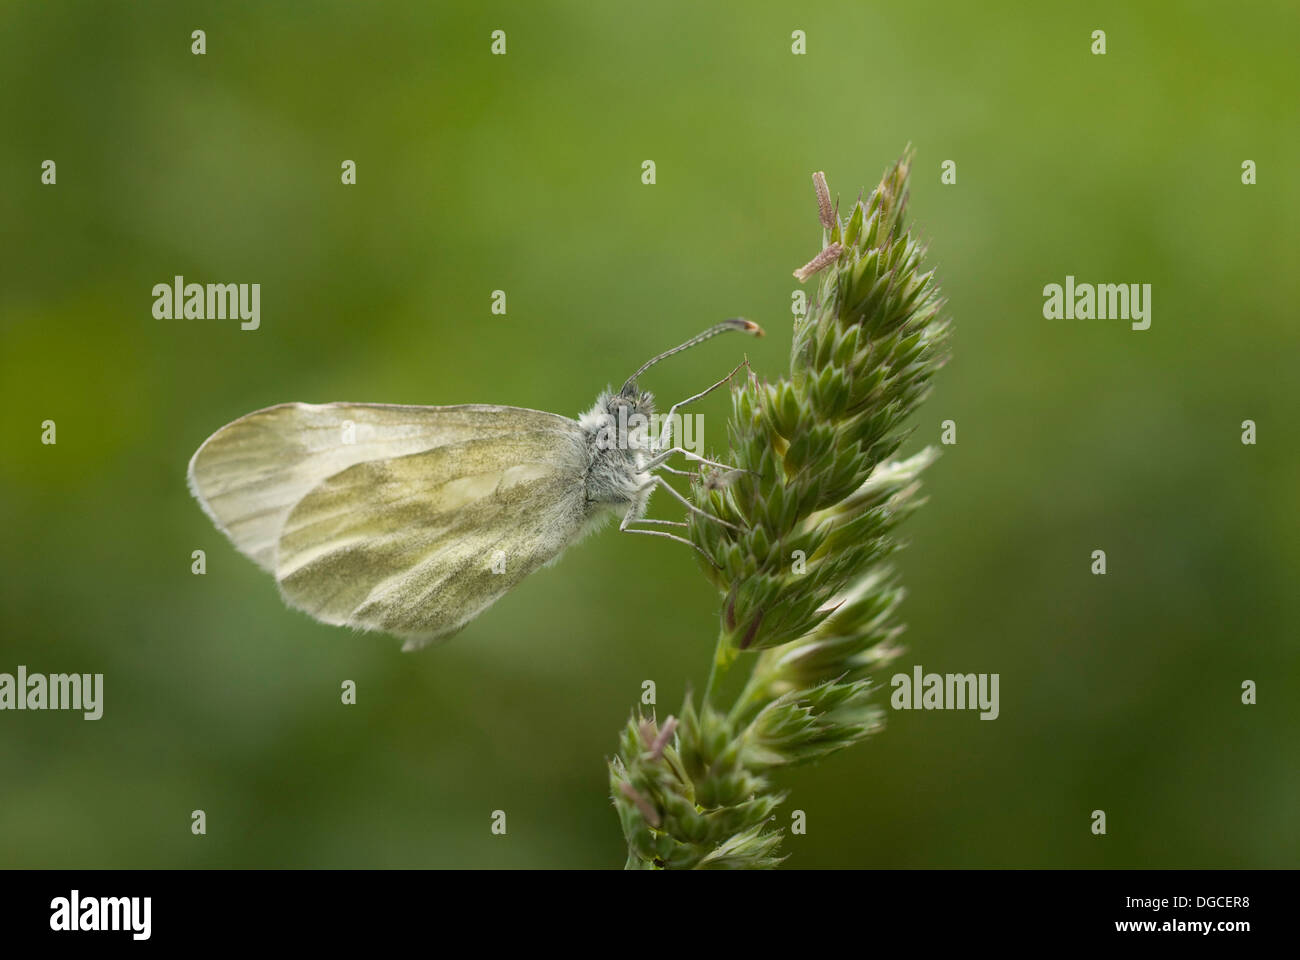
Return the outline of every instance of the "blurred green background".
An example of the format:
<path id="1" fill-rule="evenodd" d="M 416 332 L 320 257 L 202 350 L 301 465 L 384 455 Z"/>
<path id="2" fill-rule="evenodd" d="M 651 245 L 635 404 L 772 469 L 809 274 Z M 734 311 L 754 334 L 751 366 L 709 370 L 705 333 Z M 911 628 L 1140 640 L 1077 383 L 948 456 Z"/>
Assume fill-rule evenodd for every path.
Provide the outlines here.
<path id="1" fill-rule="evenodd" d="M 959 437 L 926 476 L 930 501 L 906 527 L 907 651 L 896 669 L 1000 673 L 1001 718 L 958 712 L 895 713 L 873 741 L 781 778 L 809 831 L 786 842 L 790 866 L 1296 866 L 1300 859 L 1296 453 L 1297 281 L 1297 12 L 1294 3 L 1028 4 L 161 3 L 0 5 L 0 416 L 3 420 L 0 671 L 104 672 L 104 719 L 54 712 L 0 714 L 0 865 L 12 867 L 619 867 L 626 857 L 603 766 L 646 678 L 657 681 L 660 713 L 677 712 L 687 683 L 702 686 L 715 635 L 717 600 L 684 547 L 605 531 L 534 577 L 444 647 L 404 656 L 393 641 L 318 625 L 281 605 L 273 582 L 223 540 L 185 490 L 185 463 L 206 435 L 243 413 L 283 400 L 517 404 L 575 415 L 647 357 L 725 316 L 744 314 L 768 326 L 767 340 L 722 339 L 660 367 L 644 383 L 664 398 L 683 398 L 749 356 L 760 375 L 781 375 L 789 346 L 791 274 L 820 244 L 809 174 L 819 169 L 848 201 L 913 142 L 912 212 L 951 304 L 954 358 L 920 413 L 911 452 L 955 419 Z M 1134 333 L 1124 321 L 1045 321 L 1041 288 L 1069 274 L 1082 281 L 1153 283 L 1152 329 Z M 154 320 L 151 287 L 178 274 L 197 282 L 260 282 L 262 329 L 242 333 L 235 321 Z M 727 402 L 706 402 L 706 442 L 721 448 Z M 491 30 L 507 31 L 507 56 L 488 55 Z M 1089 812 L 1107 810 L 1108 836 L 1091 836 Z M 1109 575 L 1090 575 L 1090 552 L 1107 550 Z M 194 808 L 207 811 L 208 836 L 190 835 Z M 1092 30 L 1107 30 L 1107 55 L 1089 54 Z M 1258 706 L 1239 702 L 1244 679 L 1259 683 Z M 489 313 L 492 290 L 507 291 L 508 315 Z M 339 704 L 344 679 L 358 683 L 358 705 Z M 508 812 L 508 835 L 489 833 L 494 809 Z M 39 184 L 44 159 L 57 161 L 57 186 Z M 792 30 L 807 31 L 807 56 L 791 55 Z M 206 30 L 207 55 L 191 55 L 191 30 Z M 1245 418 L 1258 422 L 1258 445 L 1239 442 Z M 44 419 L 57 421 L 57 446 L 39 443 Z M 192 550 L 207 551 L 207 575 L 190 574 Z M 1244 159 L 1258 163 L 1258 185 L 1239 182 Z M 345 159 L 357 161 L 357 185 L 339 183 Z M 939 183 L 946 159 L 957 162 L 957 185 Z M 645 159 L 657 162 L 657 184 L 640 183 Z"/>

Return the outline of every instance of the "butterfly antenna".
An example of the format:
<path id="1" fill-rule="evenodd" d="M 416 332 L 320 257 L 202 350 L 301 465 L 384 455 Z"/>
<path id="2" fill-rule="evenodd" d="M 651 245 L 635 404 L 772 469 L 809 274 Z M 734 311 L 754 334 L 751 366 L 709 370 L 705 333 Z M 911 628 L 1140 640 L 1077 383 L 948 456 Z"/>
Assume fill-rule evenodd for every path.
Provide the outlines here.
<path id="1" fill-rule="evenodd" d="M 695 346 L 720 334 L 734 330 L 741 331 L 760 338 L 765 333 L 758 324 L 744 318 L 736 317 L 725 320 L 704 331 L 681 344 L 654 357 L 642 365 L 623 385 L 622 391 L 626 393 L 640 375 L 652 366 L 666 358 Z"/>

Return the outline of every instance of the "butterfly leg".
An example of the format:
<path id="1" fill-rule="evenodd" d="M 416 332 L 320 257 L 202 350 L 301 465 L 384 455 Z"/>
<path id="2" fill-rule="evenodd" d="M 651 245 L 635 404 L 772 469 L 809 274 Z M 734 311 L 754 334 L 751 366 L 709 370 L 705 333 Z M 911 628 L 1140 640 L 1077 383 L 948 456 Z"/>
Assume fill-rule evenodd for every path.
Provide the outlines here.
<path id="1" fill-rule="evenodd" d="M 620 532 L 658 536 L 666 538 L 688 545 L 706 559 L 713 567 L 718 567 L 712 558 L 697 545 L 689 540 L 674 534 L 662 531 L 637 529 L 629 525 L 633 523 L 651 523 L 671 525 L 678 525 L 680 522 L 650 520 L 639 518 L 635 515 L 636 508 L 634 504 L 625 515 L 619 527 Z"/>
<path id="2" fill-rule="evenodd" d="M 747 358 L 726 376 L 701 392 L 676 403 L 670 408 L 664 420 L 664 427 L 656 442 L 656 448 L 662 450 L 666 444 L 671 442 L 673 418 L 679 408 L 702 398 L 730 381 L 741 368 L 749 366 Z"/>
<path id="3" fill-rule="evenodd" d="M 659 487 L 663 489 L 676 499 L 691 512 L 703 517 L 740 532 L 742 528 L 697 507 L 688 500 L 668 483 L 663 477 L 655 475 L 649 482 L 648 487 Z"/>
<path id="4" fill-rule="evenodd" d="M 675 473 L 684 473 L 663 466 L 666 460 L 673 455 L 680 454 L 689 460 L 726 470 L 746 472 L 742 469 L 707 459 L 681 447 L 672 447 L 656 454 L 643 466 L 642 470 L 665 469 Z"/>

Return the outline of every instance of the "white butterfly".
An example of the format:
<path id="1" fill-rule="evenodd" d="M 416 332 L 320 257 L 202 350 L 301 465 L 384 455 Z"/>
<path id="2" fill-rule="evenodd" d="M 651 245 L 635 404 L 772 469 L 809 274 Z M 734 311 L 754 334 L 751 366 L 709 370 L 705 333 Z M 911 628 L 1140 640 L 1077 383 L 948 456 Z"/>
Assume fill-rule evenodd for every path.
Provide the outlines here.
<path id="1" fill-rule="evenodd" d="M 251 413 L 221 428 L 202 444 L 189 463 L 189 487 L 205 511 L 237 548 L 275 576 L 285 601 L 324 623 L 386 632 L 405 639 L 403 649 L 417 649 L 456 632 L 537 568 L 557 560 L 562 551 L 616 513 L 624 516 L 619 530 L 691 542 L 666 531 L 640 529 L 633 524 L 684 526 L 683 522 L 641 520 L 651 491 L 660 486 L 692 511 L 702 514 L 658 474 L 672 455 L 726 468 L 672 444 L 673 413 L 728 381 L 729 377 L 673 407 L 659 436 L 637 427 L 655 413 L 652 395 L 639 391 L 635 380 L 654 363 L 730 329 L 763 335 L 757 324 L 735 317 L 648 361 L 615 393 L 606 391 L 580 420 L 530 409 L 495 405 L 421 406 L 351 403 L 284 403 Z"/>

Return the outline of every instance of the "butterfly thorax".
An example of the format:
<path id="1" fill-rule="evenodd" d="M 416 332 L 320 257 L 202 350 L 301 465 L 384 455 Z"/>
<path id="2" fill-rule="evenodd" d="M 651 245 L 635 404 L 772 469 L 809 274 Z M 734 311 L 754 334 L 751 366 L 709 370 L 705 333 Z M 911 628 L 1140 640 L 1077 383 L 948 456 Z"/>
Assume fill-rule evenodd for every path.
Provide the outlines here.
<path id="1" fill-rule="evenodd" d="M 593 407 L 579 418 L 588 452 L 588 467 L 586 477 L 586 500 L 591 507 L 625 508 L 634 504 L 642 506 L 648 497 L 650 475 L 644 467 L 654 454 L 654 400 L 651 394 L 639 391 L 633 384 L 631 390 L 625 389 L 617 393 L 603 392 Z"/>

